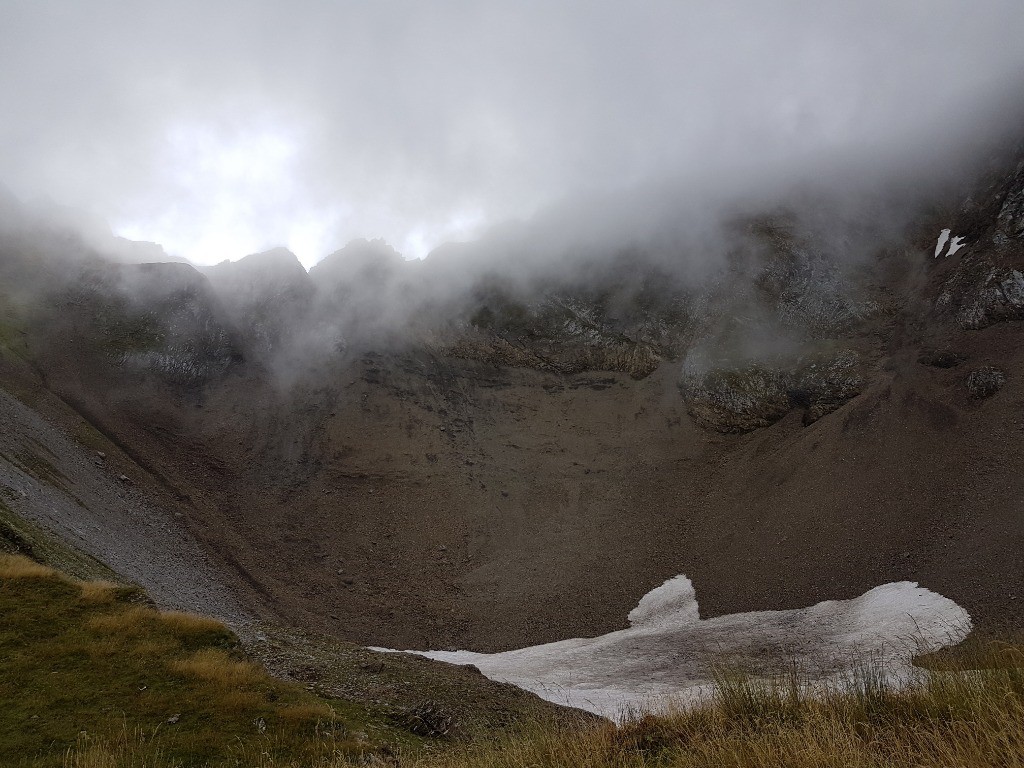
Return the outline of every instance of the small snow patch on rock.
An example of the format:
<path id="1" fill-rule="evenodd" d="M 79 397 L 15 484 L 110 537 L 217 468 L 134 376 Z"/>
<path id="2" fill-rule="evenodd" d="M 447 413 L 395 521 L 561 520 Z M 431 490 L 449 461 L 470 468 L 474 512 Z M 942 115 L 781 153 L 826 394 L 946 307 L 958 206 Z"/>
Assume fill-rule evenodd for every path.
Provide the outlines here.
<path id="1" fill-rule="evenodd" d="M 947 228 L 941 230 L 934 251 L 934 258 L 938 258 L 942 254 L 948 242 L 948 249 L 945 253 L 946 257 L 952 256 L 966 245 L 963 236 L 951 236 L 951 230 Z"/>

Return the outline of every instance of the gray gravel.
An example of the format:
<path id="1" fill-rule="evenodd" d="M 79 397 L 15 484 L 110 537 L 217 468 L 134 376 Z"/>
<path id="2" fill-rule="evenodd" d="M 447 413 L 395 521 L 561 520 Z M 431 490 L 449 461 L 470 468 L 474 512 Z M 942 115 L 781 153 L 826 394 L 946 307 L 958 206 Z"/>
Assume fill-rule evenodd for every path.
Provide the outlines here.
<path id="1" fill-rule="evenodd" d="M 49 530 L 81 550 L 98 559 L 129 580 L 143 587 L 160 607 L 197 612 L 214 617 L 239 630 L 253 619 L 216 575 L 216 571 L 195 539 L 176 521 L 173 512 L 150 503 L 125 475 L 109 469 L 98 453 L 83 448 L 60 429 L 0 389 L 0 497 L 17 514 Z"/>

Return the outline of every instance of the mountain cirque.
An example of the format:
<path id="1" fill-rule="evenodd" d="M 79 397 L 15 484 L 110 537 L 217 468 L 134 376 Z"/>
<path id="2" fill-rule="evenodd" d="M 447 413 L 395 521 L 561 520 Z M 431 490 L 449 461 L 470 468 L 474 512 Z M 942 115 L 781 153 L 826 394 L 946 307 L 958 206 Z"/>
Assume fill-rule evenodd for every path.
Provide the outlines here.
<path id="1" fill-rule="evenodd" d="M 928 212 L 902 241 L 882 244 L 854 263 L 840 260 L 790 212 L 740 219 L 734 226 L 736 247 L 697 280 L 683 280 L 664 258 L 627 252 L 589 266 L 586 274 L 508 279 L 474 267 L 472 252 L 407 264 L 381 242 L 354 242 L 306 274 L 292 255 L 281 249 L 199 271 L 185 264 L 116 263 L 8 211 L 0 220 L 0 384 L 37 418 L 64 437 L 9 427 L 0 464 L 5 505 L 68 536 L 96 557 L 109 556 L 110 528 L 147 540 L 107 562 L 149 588 L 195 556 L 233 595 L 210 601 L 195 586 L 177 601 L 186 607 L 291 624 L 376 646 L 496 651 L 616 630 L 641 595 L 681 572 L 698 588 L 703 618 L 742 611 L 804 607 L 825 599 L 852 598 L 884 582 L 912 580 L 959 603 L 981 624 L 1022 624 L 1024 463 L 1021 447 L 1024 356 L 1021 347 L 1024 176 L 1015 170 L 986 180 L 967 201 Z M 965 239 L 953 256 L 932 256 L 942 227 Z M 105 454 L 87 480 L 84 469 L 51 474 L 91 451 Z M 130 488 L 129 514 L 99 491 L 107 486 Z M 64 502 L 43 504 L 56 482 Z"/>

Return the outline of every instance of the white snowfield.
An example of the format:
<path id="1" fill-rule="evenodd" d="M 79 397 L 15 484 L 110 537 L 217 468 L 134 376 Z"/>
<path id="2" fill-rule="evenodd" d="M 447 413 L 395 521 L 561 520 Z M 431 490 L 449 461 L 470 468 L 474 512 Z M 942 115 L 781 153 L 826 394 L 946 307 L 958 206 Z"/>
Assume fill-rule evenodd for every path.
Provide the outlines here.
<path id="1" fill-rule="evenodd" d="M 455 664 L 472 664 L 492 680 L 512 683 L 555 703 L 576 707 L 615 719 L 633 710 L 655 711 L 691 701 L 710 690 L 714 668 L 724 664 L 767 677 L 794 663 L 807 680 L 828 681 L 870 661 L 872 668 L 899 679 L 913 677 L 912 656 L 961 641 L 971 630 L 970 615 L 953 601 L 910 582 L 888 583 L 850 600 L 822 602 L 805 609 L 740 613 L 701 621 L 693 585 L 681 574 L 646 594 L 628 616 L 631 627 L 594 638 L 577 638 L 495 654 L 462 651 L 421 651 L 416 654 Z"/>

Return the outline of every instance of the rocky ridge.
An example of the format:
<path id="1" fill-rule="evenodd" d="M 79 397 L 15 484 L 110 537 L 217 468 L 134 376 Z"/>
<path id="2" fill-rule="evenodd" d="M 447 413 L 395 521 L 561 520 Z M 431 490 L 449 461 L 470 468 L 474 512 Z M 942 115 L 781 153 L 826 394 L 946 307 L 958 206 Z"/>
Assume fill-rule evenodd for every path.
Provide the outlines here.
<path id="1" fill-rule="evenodd" d="M 456 265 L 406 264 L 380 244 L 357 243 L 308 276 L 287 252 L 276 251 L 204 274 L 186 265 L 118 265 L 44 238 L 29 249 L 26 230 L 0 243 L 0 385 L 34 407 L 52 399 L 118 448 L 137 493 L 158 496 L 222 578 L 262 617 L 378 646 L 499 649 L 609 631 L 651 586 L 684 572 L 699 586 L 707 615 L 803 605 L 857 595 L 884 581 L 915 580 L 957 601 L 981 621 L 1021 619 L 1012 597 L 1021 588 L 1019 507 L 1024 471 L 1015 404 L 1024 395 L 1014 274 L 1024 271 L 1015 207 L 1023 181 L 1014 169 L 979 185 L 968 200 L 929 211 L 901 241 L 879 245 L 855 265 L 792 212 L 739 219 L 723 259 L 694 278 L 665 268 L 666 261 L 631 252 L 534 284 Z M 964 241 L 957 253 L 934 257 L 935 238 L 943 228 Z M 78 516 L 73 503 L 57 506 L 69 530 Z"/>

